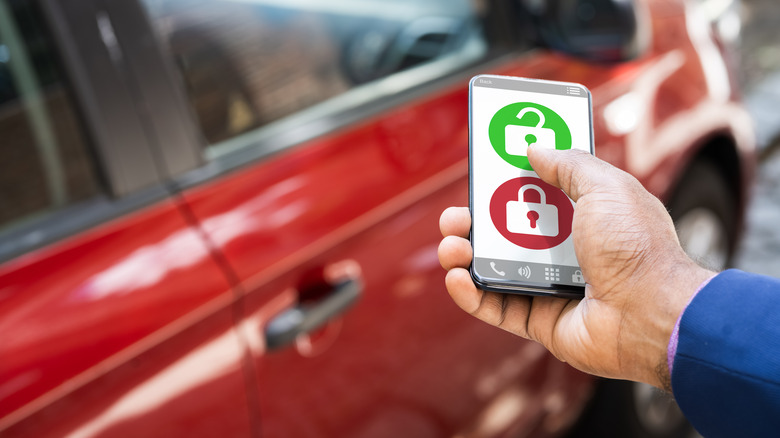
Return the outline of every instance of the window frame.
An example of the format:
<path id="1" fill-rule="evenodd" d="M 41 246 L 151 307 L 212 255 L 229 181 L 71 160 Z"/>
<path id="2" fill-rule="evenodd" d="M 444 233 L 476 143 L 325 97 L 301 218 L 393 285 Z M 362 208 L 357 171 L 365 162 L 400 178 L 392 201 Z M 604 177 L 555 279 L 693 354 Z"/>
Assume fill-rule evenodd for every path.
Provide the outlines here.
<path id="1" fill-rule="evenodd" d="M 81 123 L 78 128 L 83 136 L 89 155 L 94 155 L 94 167 L 99 181 L 104 187 L 102 193 L 83 201 L 67 205 L 54 211 L 43 210 L 38 215 L 2 229 L 0 233 L 0 265 L 20 256 L 91 228 L 99 224 L 125 215 L 170 196 L 172 190 L 164 185 L 164 173 L 160 171 L 147 127 L 143 118 L 132 72 L 128 71 L 121 40 L 112 40 L 114 16 L 104 1 L 88 0 L 64 4 L 57 0 L 40 0 L 36 4 L 43 16 L 43 22 L 54 43 L 53 55 L 63 70 L 65 88 Z"/>
<path id="2" fill-rule="evenodd" d="M 437 62 L 393 75 L 364 87 L 346 100 L 352 102 L 332 110 L 322 110 L 328 103 L 299 111 L 259 129 L 256 139 L 242 147 L 206 161 L 204 143 L 194 115 L 190 112 L 186 94 L 177 78 L 171 58 L 158 40 L 150 18 L 140 0 L 86 0 L 64 4 L 59 0 L 37 0 L 44 22 L 54 41 L 57 58 L 64 70 L 66 85 L 82 123 L 82 132 L 96 159 L 94 164 L 106 187 L 104 194 L 28 220 L 0 231 L 0 264 L 168 198 L 185 189 L 201 184 L 322 136 L 362 122 L 390 110 L 467 81 L 471 76 L 494 68 L 531 51 L 533 42 L 519 39 L 506 18 L 507 8 L 502 3 L 486 21 L 491 24 L 486 57 L 436 75 Z M 370 89 L 386 87 L 385 93 L 371 94 Z M 505 47 L 495 50 L 494 42 L 504 43 Z M 366 90 L 370 98 L 359 97 Z"/>
<path id="3" fill-rule="evenodd" d="M 499 0 L 490 16 L 486 17 L 484 25 L 491 27 L 486 34 L 488 47 L 486 56 L 448 71 L 440 64 L 454 62 L 444 58 L 412 69 L 400 72 L 367 84 L 358 86 L 344 93 L 302 110 L 293 113 L 259 128 L 207 147 L 204 140 L 189 143 L 197 146 L 196 153 L 203 157 L 203 164 L 189 170 L 172 174 L 173 187 L 180 190 L 196 186 L 299 145 L 369 119 L 390 110 L 461 83 L 465 85 L 470 77 L 498 66 L 532 51 L 535 43 L 526 35 L 521 35 L 510 27 L 506 14 L 517 12 Z M 157 43 L 157 53 L 161 54 L 160 62 L 165 66 L 165 79 L 169 81 L 168 88 L 175 91 L 174 98 L 179 100 L 178 107 L 186 107 L 188 111 L 180 111 L 176 114 L 189 119 L 181 123 L 189 126 L 193 131 L 192 137 L 202 138 L 195 116 L 189 109 L 186 93 L 181 82 L 177 79 L 172 57 L 168 51 L 165 42 L 159 40 L 149 16 L 141 0 L 133 0 L 144 12 L 148 19 L 146 28 Z M 154 118 L 164 116 L 159 108 L 155 106 L 150 108 Z M 142 86 L 153 79 L 146 74 L 147 79 L 140 80 Z M 159 142 L 159 147 L 165 149 L 170 147 L 168 143 Z M 346 104 L 333 105 L 333 101 L 352 101 Z M 239 143 L 242 136 L 246 144 L 235 146 L 230 143 Z M 495 48 L 499 44 L 504 44 L 503 48 Z M 246 137 L 255 137 L 250 141 L 246 141 Z M 335 110 L 326 110 L 332 105 Z"/>

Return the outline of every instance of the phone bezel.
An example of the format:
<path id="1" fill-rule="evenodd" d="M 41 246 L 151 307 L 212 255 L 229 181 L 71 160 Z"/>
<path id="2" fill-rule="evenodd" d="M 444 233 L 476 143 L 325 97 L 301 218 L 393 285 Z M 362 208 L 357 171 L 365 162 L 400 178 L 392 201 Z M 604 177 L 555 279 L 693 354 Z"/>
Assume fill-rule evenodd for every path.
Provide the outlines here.
<path id="1" fill-rule="evenodd" d="M 485 291 L 542 296 L 552 296 L 579 299 L 584 297 L 585 291 L 585 285 L 579 286 L 551 283 L 525 282 L 514 280 L 495 280 L 480 276 L 474 268 L 475 255 L 472 255 L 472 262 L 469 269 L 472 279 L 477 287 Z M 473 250 L 474 222 L 473 206 L 474 186 L 472 166 L 473 162 L 473 129 L 472 124 L 473 98 L 473 84 L 480 78 L 495 78 L 540 83 L 547 83 L 561 85 L 574 85 L 586 90 L 588 103 L 590 153 L 595 156 L 594 145 L 592 97 L 590 90 L 582 84 L 576 83 L 487 74 L 481 74 L 473 77 L 469 82 L 468 105 L 469 153 L 469 209 L 471 217 L 471 228 L 469 238 Z"/>

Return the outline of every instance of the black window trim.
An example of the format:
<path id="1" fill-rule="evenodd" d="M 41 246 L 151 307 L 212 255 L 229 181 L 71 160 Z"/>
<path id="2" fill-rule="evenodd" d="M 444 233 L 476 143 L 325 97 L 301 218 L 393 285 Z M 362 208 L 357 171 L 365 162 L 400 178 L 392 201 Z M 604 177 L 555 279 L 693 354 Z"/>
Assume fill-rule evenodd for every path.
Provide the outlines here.
<path id="1" fill-rule="evenodd" d="M 157 170 L 152 149 L 139 116 L 131 78 L 127 69 L 122 48 L 113 37 L 112 18 L 100 0 L 84 0 L 64 3 L 59 0 L 41 0 L 39 4 L 58 48 L 60 56 L 72 93 L 82 117 L 87 135 L 98 156 L 99 166 L 106 180 L 108 192 L 113 196 L 122 196 L 151 185 L 158 184 L 163 180 Z"/>
<path id="2" fill-rule="evenodd" d="M 103 195 L 70 205 L 52 212 L 43 212 L 36 217 L 28 220 L 17 226 L 12 226 L 0 232 L 0 266 L 4 263 L 26 254 L 50 245 L 54 243 L 76 235 L 81 232 L 91 229 L 98 225 L 139 210 L 146 206 L 156 203 L 170 196 L 170 191 L 162 186 L 154 186 L 131 194 L 118 199 Z"/>
<path id="3" fill-rule="evenodd" d="M 140 118 L 146 130 L 148 140 L 160 173 L 163 179 L 201 166 L 203 162 L 202 149 L 202 139 L 189 109 L 184 91 L 176 85 L 173 67 L 167 58 L 156 38 L 149 18 L 144 7 L 138 1 L 128 0 L 103 0 L 111 19 L 118 41 L 127 60 L 127 67 L 134 89 L 134 97 Z"/>

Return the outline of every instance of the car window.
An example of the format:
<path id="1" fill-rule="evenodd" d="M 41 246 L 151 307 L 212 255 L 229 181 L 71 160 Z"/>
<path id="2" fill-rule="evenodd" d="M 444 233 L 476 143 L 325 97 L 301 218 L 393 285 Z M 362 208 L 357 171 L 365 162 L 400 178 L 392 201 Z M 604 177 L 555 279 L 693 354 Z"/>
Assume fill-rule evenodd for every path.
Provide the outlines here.
<path id="1" fill-rule="evenodd" d="M 34 2 L 23 0 L 0 0 L 0 232 L 4 232 L 31 219 L 94 196 L 99 192 L 98 180 L 79 124 L 71 97 L 65 85 L 55 54 L 51 39 L 46 33 L 41 16 L 34 7 Z"/>
<path id="2" fill-rule="evenodd" d="M 397 91 L 421 82 L 419 78 L 407 77 L 390 85 L 382 81 L 406 72 L 439 63 L 436 69 L 429 68 L 423 80 L 450 72 L 485 56 L 487 51 L 476 5 L 483 3 L 470 0 L 258 0 L 229 2 L 209 0 L 144 0 L 159 38 L 167 46 L 205 140 L 211 149 L 244 133 L 255 131 L 303 110 L 336 110 L 366 101 L 368 95 L 376 97 L 379 93 L 364 93 L 366 87 Z"/>

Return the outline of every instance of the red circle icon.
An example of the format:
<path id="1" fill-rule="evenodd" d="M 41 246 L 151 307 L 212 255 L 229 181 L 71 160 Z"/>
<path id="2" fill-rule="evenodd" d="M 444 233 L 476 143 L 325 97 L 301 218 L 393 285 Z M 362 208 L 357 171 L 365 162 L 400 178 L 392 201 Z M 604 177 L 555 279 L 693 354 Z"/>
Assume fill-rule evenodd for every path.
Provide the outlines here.
<path id="1" fill-rule="evenodd" d="M 574 209 L 571 201 L 563 191 L 535 177 L 521 177 L 507 181 L 498 187 L 491 197 L 490 206 L 490 215 L 494 225 L 501 235 L 514 244 L 529 249 L 550 249 L 560 244 L 568 238 L 571 233 L 572 222 Z"/>

